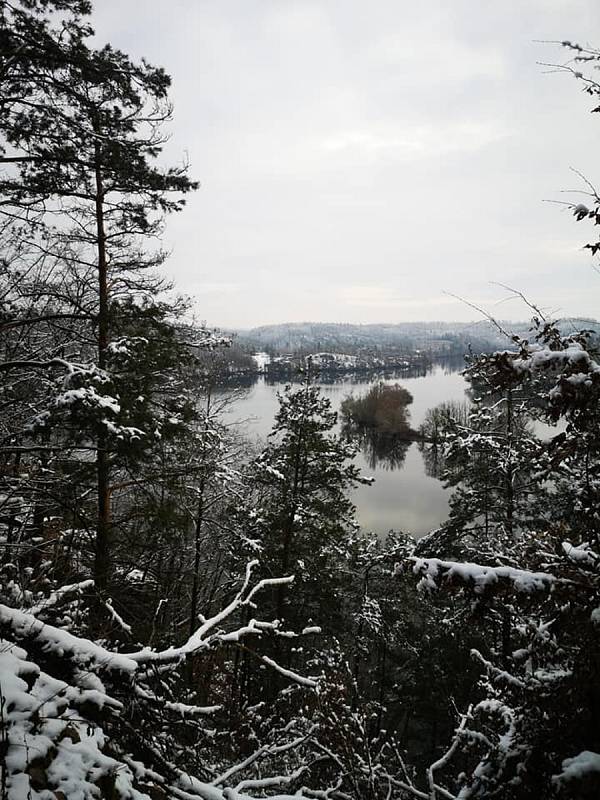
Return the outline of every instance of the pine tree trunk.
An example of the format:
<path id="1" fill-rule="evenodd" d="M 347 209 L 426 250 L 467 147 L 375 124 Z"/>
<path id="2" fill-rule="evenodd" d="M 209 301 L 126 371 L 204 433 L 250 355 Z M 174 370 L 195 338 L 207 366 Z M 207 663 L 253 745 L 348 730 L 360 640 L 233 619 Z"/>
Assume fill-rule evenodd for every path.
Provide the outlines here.
<path id="1" fill-rule="evenodd" d="M 97 442 L 96 468 L 97 488 L 97 516 L 94 567 L 93 571 L 96 587 L 101 590 L 106 587 L 110 572 L 111 503 L 110 492 L 110 464 L 107 449 L 107 435 L 103 432 L 98 435 Z M 106 236 L 104 224 L 104 194 L 99 142 L 95 142 L 95 203 L 98 270 L 98 296 L 99 300 L 98 319 L 98 365 L 103 371 L 106 367 L 106 360 L 109 338 L 109 308 L 108 269 L 106 251 Z M 94 126 L 97 136 L 100 132 L 96 120 Z"/>
<path id="2" fill-rule="evenodd" d="M 202 530 L 204 521 L 206 482 L 206 472 L 207 442 L 211 404 L 211 391 L 209 390 L 207 398 L 205 423 L 201 454 L 201 463 L 202 475 L 199 486 L 199 495 L 194 530 L 194 558 L 189 623 L 189 632 L 190 638 L 195 631 L 197 624 L 199 585 L 199 576 L 201 556 Z"/>
<path id="3" fill-rule="evenodd" d="M 506 472 L 506 532 L 512 539 L 514 524 L 514 473 L 512 448 L 513 440 L 513 418 L 512 420 L 513 405 L 512 390 L 509 389 L 507 393 L 507 436 L 508 446 Z"/>
<path id="4" fill-rule="evenodd" d="M 199 589 L 199 577 L 201 554 L 201 536 L 204 517 L 204 508 L 205 478 L 203 474 L 199 488 L 199 497 L 196 517 L 194 529 L 194 560 L 189 621 L 189 632 L 190 638 L 194 633 L 197 626 L 198 601 Z"/>

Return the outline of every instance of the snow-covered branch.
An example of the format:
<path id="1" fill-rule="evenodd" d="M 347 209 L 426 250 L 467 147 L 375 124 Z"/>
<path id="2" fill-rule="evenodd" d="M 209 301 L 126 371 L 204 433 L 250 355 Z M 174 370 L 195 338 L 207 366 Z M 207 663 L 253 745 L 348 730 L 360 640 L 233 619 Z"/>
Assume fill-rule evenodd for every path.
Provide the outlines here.
<path id="1" fill-rule="evenodd" d="M 255 607 L 253 600 L 259 591 L 275 586 L 288 585 L 294 581 L 293 576 L 279 578 L 261 579 L 250 589 L 252 572 L 259 562 L 255 560 L 248 563 L 242 586 L 231 601 L 222 609 L 211 617 L 204 620 L 200 626 L 182 646 L 168 648 L 159 652 L 146 648 L 129 654 L 128 657 L 139 664 L 177 661 L 222 642 L 238 642 L 242 637 L 250 635 L 260 635 L 268 630 L 277 630 L 278 622 L 263 622 L 255 620 L 226 632 L 216 627 L 225 622 L 243 607 Z M 309 680 L 296 675 L 296 681 Z M 281 671 L 281 667 L 273 666 Z M 309 685 L 315 685 L 310 680 Z"/>
<path id="2" fill-rule="evenodd" d="M 515 591 L 528 594 L 551 590 L 555 584 L 565 582 L 548 573 L 528 571 L 507 566 L 487 566 L 464 562 L 447 561 L 436 558 L 424 558 L 410 557 L 414 574 L 422 576 L 417 586 L 421 590 L 436 590 L 442 585 L 462 585 L 472 588 L 476 594 L 480 594 L 501 584 L 507 585 Z"/>
<path id="3" fill-rule="evenodd" d="M 36 616 L 61 602 L 66 598 L 74 594 L 80 594 L 89 589 L 94 588 L 94 580 L 88 579 L 74 584 L 66 585 L 54 591 L 46 598 L 40 601 L 27 609 L 27 613 Z"/>
<path id="4" fill-rule="evenodd" d="M 12 641 L 36 643 L 44 653 L 72 661 L 81 668 L 115 671 L 128 675 L 135 673 L 138 668 L 136 661 L 126 655 L 110 651 L 91 641 L 74 635 L 65 630 L 42 622 L 31 614 L 0 604 L 0 629 L 4 629 L 4 635 Z"/>

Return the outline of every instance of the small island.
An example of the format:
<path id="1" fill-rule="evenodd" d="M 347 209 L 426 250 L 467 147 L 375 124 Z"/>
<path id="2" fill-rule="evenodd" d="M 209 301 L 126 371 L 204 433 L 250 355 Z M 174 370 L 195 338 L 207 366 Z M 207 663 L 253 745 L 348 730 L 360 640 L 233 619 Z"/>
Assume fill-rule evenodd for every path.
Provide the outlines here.
<path id="1" fill-rule="evenodd" d="M 380 434 L 413 440 L 419 436 L 417 432 L 411 429 L 409 422 L 410 413 L 408 407 L 414 401 L 410 392 L 398 383 L 389 385 L 380 381 L 371 388 L 366 394 L 356 397 L 351 394 L 341 403 L 341 414 L 344 426 L 351 431 L 361 432 L 372 431 Z"/>
<path id="2" fill-rule="evenodd" d="M 399 384 L 386 384 L 380 381 L 365 394 L 357 397 L 351 394 L 341 404 L 342 429 L 345 435 L 359 443 L 370 467 L 374 469 L 379 465 L 389 469 L 397 469 L 401 467 L 411 442 L 419 438 L 420 434 L 411 428 L 409 422 L 410 412 L 408 407 L 414 401 L 411 393 Z"/>

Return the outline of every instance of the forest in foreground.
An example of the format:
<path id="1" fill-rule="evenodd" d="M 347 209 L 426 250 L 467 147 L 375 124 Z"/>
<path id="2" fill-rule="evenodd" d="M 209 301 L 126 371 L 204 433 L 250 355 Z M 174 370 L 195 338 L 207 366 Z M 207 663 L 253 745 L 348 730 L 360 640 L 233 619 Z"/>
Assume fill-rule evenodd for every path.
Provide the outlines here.
<path id="1" fill-rule="evenodd" d="M 228 346 L 227 338 L 190 322 L 190 307 L 160 276 L 166 255 L 157 248 L 166 215 L 183 210 L 186 194 L 197 188 L 184 166 L 163 166 L 164 125 L 170 120 L 169 79 L 164 70 L 93 42 L 89 0 L 0 0 L 0 797 L 15 800 L 229 800 L 311 798 L 322 800 L 597 798 L 600 792 L 600 369 L 597 335 L 585 329 L 567 332 L 533 306 L 530 335 L 507 334 L 507 348 L 468 359 L 465 374 L 471 388 L 468 413 L 448 405 L 428 420 L 436 458 L 452 494 L 449 521 L 417 542 L 399 531 L 380 539 L 358 528 L 349 492 L 363 478 L 352 461 L 356 445 L 335 431 L 336 414 L 311 381 L 283 390 L 272 434 L 258 451 L 225 425 L 204 355 Z M 597 104 L 599 53 L 567 42 L 576 78 Z M 576 221 L 600 224 L 600 198 L 592 189 L 585 204 L 571 205 Z M 550 425 L 550 436 L 535 435 L 540 422 Z M 587 246 L 595 256 L 600 244 L 593 236 Z"/>

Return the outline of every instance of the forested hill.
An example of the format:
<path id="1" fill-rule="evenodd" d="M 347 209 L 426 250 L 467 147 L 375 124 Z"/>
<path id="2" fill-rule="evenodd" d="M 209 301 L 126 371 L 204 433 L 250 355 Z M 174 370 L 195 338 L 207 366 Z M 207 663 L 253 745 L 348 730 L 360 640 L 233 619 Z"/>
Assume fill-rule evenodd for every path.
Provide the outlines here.
<path id="1" fill-rule="evenodd" d="M 277 353 L 284 352 L 312 352 L 322 350 L 349 352 L 364 348 L 375 349 L 398 348 L 408 350 L 423 349 L 443 353 L 458 353 L 462 355 L 469 347 L 478 352 L 487 352 L 499 347 L 506 348 L 510 341 L 500 329 L 527 339 L 531 328 L 531 322 L 500 322 L 498 327 L 486 319 L 468 322 L 451 322 L 433 321 L 380 324 L 325 323 L 315 322 L 284 323 L 261 326 L 245 331 L 239 331 L 237 337 L 240 344 L 261 350 Z M 600 324 L 596 320 L 567 318 L 561 321 L 560 328 L 563 333 L 584 327 L 600 330 Z"/>

